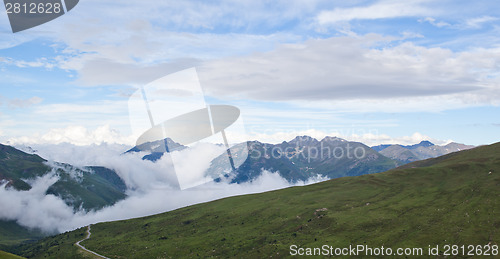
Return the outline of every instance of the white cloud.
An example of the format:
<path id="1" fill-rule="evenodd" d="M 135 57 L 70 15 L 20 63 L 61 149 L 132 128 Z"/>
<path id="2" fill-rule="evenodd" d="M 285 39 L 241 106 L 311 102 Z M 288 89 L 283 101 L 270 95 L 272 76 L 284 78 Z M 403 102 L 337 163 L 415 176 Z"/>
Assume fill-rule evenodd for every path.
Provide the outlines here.
<path id="1" fill-rule="evenodd" d="M 7 220 L 16 220 L 20 225 L 32 228 L 38 228 L 48 232 L 55 232 L 59 224 L 63 221 L 73 216 L 73 210 L 69 207 L 59 198 L 53 195 L 46 195 L 47 189 L 59 179 L 52 174 L 46 174 L 46 175 L 32 182 L 32 189 L 28 191 L 16 191 L 12 189 L 8 189 L 5 184 L 0 187 L 0 204 L 2 208 L 9 208 L 0 210 L 0 219 Z"/>
<path id="2" fill-rule="evenodd" d="M 36 105 L 26 111 L 11 109 L 0 121 L 0 126 L 4 128 L 5 133 L 13 143 L 21 142 L 26 143 L 26 142 L 71 141 L 71 143 L 80 143 L 84 144 L 95 143 L 102 141 L 110 143 L 133 143 L 127 139 L 132 134 L 130 126 L 126 99 L 117 100 L 103 101 L 84 101 L 69 103 L 59 99 L 59 103 L 48 103 L 49 101 Z M 76 128 L 83 127 L 93 131 L 106 125 L 109 125 L 108 133 L 100 132 L 90 133 L 86 133 L 86 139 L 81 140 L 71 135 L 85 130 Z M 124 135 L 117 136 L 117 131 Z M 90 136 L 95 139 L 89 140 Z M 33 99 L 29 101 L 37 101 Z"/>
<path id="3" fill-rule="evenodd" d="M 34 111 L 35 114 L 39 116 L 50 117 L 50 116 L 65 117 L 69 117 L 74 116 L 80 114 L 95 114 L 118 115 L 124 112 L 127 102 L 125 101 L 101 101 L 103 102 L 85 103 L 67 103 L 61 102 L 38 106 Z"/>
<path id="4" fill-rule="evenodd" d="M 440 28 L 443 27 L 448 27 L 452 25 L 443 21 L 436 21 L 436 19 L 431 17 L 427 17 L 423 19 L 418 20 L 420 21 L 418 22 L 427 22 L 435 26 Z"/>
<path id="5" fill-rule="evenodd" d="M 273 4 L 256 1 L 238 1 L 234 2 L 220 1 L 211 2 L 185 1 L 144 1 L 138 2 L 127 0 L 116 2 L 88 0 L 80 3 L 69 13 L 53 21 L 29 30 L 29 41 L 38 36 L 55 42 L 50 46 L 56 51 L 56 55 L 48 58 L 35 58 L 28 60 L 7 59 L 0 61 L 21 67 L 34 67 L 59 68 L 78 72 L 77 84 L 89 86 L 114 84 L 129 85 L 143 84 L 170 73 L 197 65 L 200 61 L 218 57 L 240 55 L 255 51 L 272 49 L 277 42 L 295 41 L 303 37 L 290 33 L 282 33 L 278 32 L 262 33 L 261 30 L 268 27 L 281 27 L 289 22 L 314 12 L 318 1 L 283 1 Z M 1 37 L 0 48 L 3 41 L 9 41 L 12 35 Z M 6 48 L 26 41 L 13 41 L 16 43 L 6 44 Z M 275 15 L 278 10 L 280 15 Z M 103 10 L 115 10 L 110 12 Z"/>
<path id="6" fill-rule="evenodd" d="M 426 17 L 417 21 L 421 22 L 427 22 L 435 26 L 440 28 L 445 27 L 456 29 L 481 29 L 484 25 L 485 24 L 497 21 L 500 20 L 498 19 L 500 18 L 487 15 L 483 16 L 465 19 L 465 21 L 454 24 L 452 24 L 442 21 L 437 21 L 435 18 L 431 17 Z"/>
<path id="7" fill-rule="evenodd" d="M 402 34 L 401 40 L 411 39 L 418 38 L 426 38 L 421 34 L 409 31 L 404 31 Z"/>
<path id="8" fill-rule="evenodd" d="M 387 1 L 379 1 L 371 5 L 362 7 L 336 8 L 330 11 L 322 11 L 317 17 L 318 23 L 322 25 L 327 24 L 331 24 L 359 19 L 370 19 L 368 20 L 389 18 L 408 17 L 426 15 L 431 13 L 435 13 L 435 10 L 425 7 L 423 4 L 430 1 L 424 0 L 398 1 L 389 0 Z"/>
<path id="9" fill-rule="evenodd" d="M 113 129 L 108 125 L 98 127 L 94 130 L 89 130 L 82 126 L 69 126 L 65 128 L 55 128 L 42 135 L 38 133 L 32 136 L 15 137 L 8 139 L 7 143 L 12 145 L 49 144 L 55 144 L 68 143 L 81 146 L 88 145 L 98 145 L 103 143 L 114 144 L 120 144 L 133 145 L 135 142 L 135 136 L 122 136 L 119 131 Z"/>
<path id="10" fill-rule="evenodd" d="M 79 20 L 86 20 L 90 23 L 96 24 L 101 21 L 108 25 L 99 31 L 83 31 L 81 38 L 87 38 L 92 33 L 98 33 L 108 28 L 113 28 L 115 24 L 121 24 L 125 21 L 129 21 L 131 17 L 152 21 L 153 25 L 186 31 L 191 30 L 216 29 L 221 26 L 229 27 L 229 30 L 245 29 L 263 24 L 268 26 L 301 16 L 305 11 L 312 12 L 319 1 L 275 1 L 275 3 L 267 3 L 259 1 L 211 1 L 207 2 L 187 1 L 160 1 L 144 0 L 140 2 L 125 0 L 118 2 L 89 0 L 78 4 L 77 8 L 65 19 L 70 21 Z M 128 28 L 139 30 L 145 28 L 140 23 Z M 282 15 L 276 16 L 278 9 Z M 113 10 L 116 12 L 109 12 L 105 10 Z M 60 20 L 59 24 L 64 23 Z"/>
<path id="11" fill-rule="evenodd" d="M 369 34 L 359 37 L 338 37 L 326 39 L 309 40 L 302 44 L 283 45 L 273 51 L 255 54 L 245 57 L 223 59 L 205 64 L 198 69 L 200 81 L 207 91 L 215 96 L 229 96 L 262 100 L 284 101 L 297 100 L 379 100 L 391 98 L 408 98 L 428 96 L 450 96 L 455 94 L 465 102 L 480 99 L 485 102 L 496 102 L 499 90 L 498 63 L 500 59 L 500 49 L 476 49 L 468 51 L 456 52 L 443 48 L 430 48 L 417 46 L 408 41 L 391 47 L 393 39 L 374 34 Z"/>
<path id="12" fill-rule="evenodd" d="M 377 134 L 368 133 L 361 135 L 354 134 L 347 137 L 349 140 L 354 141 L 361 142 L 369 146 L 373 146 L 383 144 L 392 144 L 411 145 L 419 143 L 425 140 L 432 142 L 433 144 L 440 145 L 447 144 L 454 141 L 450 140 L 439 140 L 420 133 L 416 132 L 409 136 L 402 136 L 392 137 L 388 135 L 384 134 L 376 135 Z"/>
<path id="13" fill-rule="evenodd" d="M 37 68 L 38 67 L 43 67 L 49 69 L 53 68 L 56 64 L 55 60 L 45 58 L 37 58 L 37 59 L 33 61 L 17 60 L 12 58 L 6 57 L 0 57 L 0 63 L 3 63 L 9 65 L 13 65 L 19 68 L 33 67 Z"/>
<path id="14" fill-rule="evenodd" d="M 179 151 L 174 151 L 171 155 L 172 163 L 175 167 L 177 177 L 181 189 L 185 189 L 211 181 L 210 176 L 205 176 L 205 170 L 210 167 L 212 161 L 221 154 L 227 151 L 225 147 L 207 143 L 198 143 L 192 147 Z M 196 160 L 196 164 L 192 162 Z M 166 157 L 162 157 L 164 160 Z M 220 174 L 223 175 L 222 171 Z"/>
<path id="15" fill-rule="evenodd" d="M 98 34 L 87 40 L 97 44 L 82 44 L 68 40 L 68 48 L 79 50 L 69 57 L 60 59 L 58 66 L 63 69 L 74 70 L 78 71 L 79 75 L 76 83 L 88 86 L 97 86 L 111 84 L 122 84 L 131 85 L 144 84 L 168 74 L 199 65 L 203 61 L 219 57 L 232 56 L 255 51 L 272 49 L 276 42 L 285 41 L 298 38 L 296 36 L 284 34 L 258 35 L 237 34 L 181 33 L 157 30 L 141 31 L 141 35 L 134 35 L 139 32 L 124 30 L 124 33 L 130 34 L 132 38 L 154 39 L 158 42 L 154 48 L 147 48 L 143 42 L 125 40 L 117 42 L 115 38 L 105 38 L 103 43 L 102 35 Z M 63 37 L 72 37 L 71 34 Z M 87 54 L 78 54 L 83 51 Z"/>
<path id="16" fill-rule="evenodd" d="M 9 108 L 14 108 L 12 109 L 21 108 L 26 108 L 35 105 L 39 104 L 44 100 L 41 98 L 36 96 L 28 99 L 14 99 L 8 100 L 8 104 Z"/>
<path id="17" fill-rule="evenodd" d="M 465 28 L 477 29 L 481 28 L 483 24 L 499 20 L 499 18 L 490 16 L 480 16 L 482 17 L 471 18 L 466 20 L 464 24 Z"/>
<path id="18" fill-rule="evenodd" d="M 110 77 L 117 84 L 131 84 L 146 83 L 166 74 L 193 66 L 200 61 L 218 57 L 238 55 L 255 51 L 272 49 L 276 42 L 296 40 L 302 38 L 292 33 L 260 33 L 261 28 L 278 26 L 303 15 L 305 9 L 309 13 L 314 11 L 316 5 L 313 1 L 306 3 L 299 1 L 284 1 L 279 4 L 273 4 L 271 9 L 268 4 L 252 1 L 226 2 L 222 1 L 201 3 L 194 1 L 144 1 L 138 2 L 127 0 L 116 2 L 97 1 L 89 0 L 78 4 L 70 13 L 49 23 L 30 29 L 31 34 L 43 34 L 45 38 L 53 39 L 57 56 L 46 59 L 41 58 L 27 61 L 10 60 L 9 62 L 18 66 L 44 66 L 50 68 L 56 66 L 62 69 L 75 70 L 81 74 L 76 83 L 87 85 L 107 85 Z M 276 16 L 275 10 L 279 10 L 280 15 Z M 103 10 L 116 10 L 111 13 Z"/>
<path id="19" fill-rule="evenodd" d="M 5 97 L 0 95 L 0 106 L 1 106 L 5 103 L 9 108 L 14 109 L 22 108 L 26 108 L 39 104 L 43 101 L 43 99 L 37 96 L 32 97 L 27 99 L 23 99 L 17 98 L 9 99 Z"/>

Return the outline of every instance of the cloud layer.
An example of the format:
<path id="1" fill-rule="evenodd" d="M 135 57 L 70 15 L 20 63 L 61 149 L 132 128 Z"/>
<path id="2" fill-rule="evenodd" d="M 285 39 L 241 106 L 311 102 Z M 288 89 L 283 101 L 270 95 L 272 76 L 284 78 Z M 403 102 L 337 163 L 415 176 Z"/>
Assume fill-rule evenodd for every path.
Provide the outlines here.
<path id="1" fill-rule="evenodd" d="M 436 13 L 436 10 L 426 7 L 425 3 L 431 1 L 425 0 L 410 0 L 402 2 L 389 0 L 390 1 L 379 1 L 367 6 L 358 7 L 338 8 L 328 11 L 323 11 L 317 16 L 318 24 L 329 24 L 354 20 L 365 20 L 382 19 L 402 17 L 408 17 L 426 15 Z"/>
<path id="2" fill-rule="evenodd" d="M 284 45 L 273 51 L 262 53 L 257 53 L 247 57 L 220 60 L 205 64 L 199 70 L 201 82 L 214 95 L 225 95 L 242 96 L 264 100 L 335 100 L 400 98 L 430 96 L 459 95 L 465 100 L 470 100 L 469 94 L 486 102 L 496 100 L 499 92 L 499 80 L 497 72 L 500 65 L 500 49 L 479 49 L 456 53 L 444 48 L 430 48 L 417 46 L 412 43 L 406 42 L 392 46 L 397 39 L 374 34 L 355 37 L 338 37 L 326 39 L 309 40 L 302 44 Z"/>
<path id="3" fill-rule="evenodd" d="M 37 134 L 30 136 L 13 137 L 8 140 L 7 143 L 20 145 L 25 144 L 29 145 L 38 144 L 54 144 L 54 145 L 66 143 L 73 144 L 78 146 L 97 145 L 104 143 L 128 145 L 132 145 L 136 142 L 134 136 L 122 136 L 119 131 L 113 129 L 108 125 L 98 127 L 94 130 L 90 130 L 82 126 L 69 126 L 65 128 L 54 128 L 43 134 Z"/>

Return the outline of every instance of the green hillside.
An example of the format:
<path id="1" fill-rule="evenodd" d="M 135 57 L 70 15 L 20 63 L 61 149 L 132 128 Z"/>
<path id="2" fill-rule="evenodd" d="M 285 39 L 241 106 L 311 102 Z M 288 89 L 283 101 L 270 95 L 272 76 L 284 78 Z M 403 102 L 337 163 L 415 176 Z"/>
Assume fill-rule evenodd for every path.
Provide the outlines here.
<path id="1" fill-rule="evenodd" d="M 8 186 L 12 186 L 19 190 L 28 190 L 32 187 L 22 179 L 34 178 L 38 176 L 41 176 L 50 171 L 50 167 L 43 163 L 47 161 L 38 156 L 25 153 L 12 147 L 0 144 L 0 181 L 8 181 Z"/>
<path id="2" fill-rule="evenodd" d="M 14 221 L 10 221 L 0 220 L 0 249 L 2 249 L 2 245 L 4 246 L 13 245 L 25 242 L 34 241 L 39 239 L 44 236 L 42 232 L 34 230 L 30 230 L 19 225 Z"/>
<path id="3" fill-rule="evenodd" d="M 74 231 L 61 234 L 56 236 L 44 238 L 37 243 L 12 247 L 9 249 L 4 249 L 10 252 L 16 254 L 20 254 L 22 253 L 24 257 L 29 258 L 55 258 L 60 259 L 64 258 L 73 259 L 86 258 L 78 249 L 74 244 L 79 241 L 86 237 L 86 228 L 81 228 Z"/>
<path id="4" fill-rule="evenodd" d="M 409 248 L 422 248 L 426 252 L 429 245 L 439 245 L 441 255 L 446 244 L 471 245 L 499 244 L 500 236 L 500 143 L 410 164 L 384 173 L 341 178 L 303 187 L 296 187 L 259 194 L 234 197 L 188 207 L 150 217 L 92 225 L 92 237 L 81 244 L 92 250 L 111 258 L 166 258 L 221 257 L 256 258 L 289 256 L 291 244 L 301 247 L 319 247 L 326 245 L 343 248 L 352 245 L 366 245 L 370 247 Z M 76 248 L 69 246 L 84 230 L 80 230 L 45 239 L 36 244 L 19 248 L 18 253 L 26 257 L 41 258 L 47 256 L 51 258 L 68 258 L 79 255 Z"/>
<path id="5" fill-rule="evenodd" d="M 18 190 L 24 191 L 32 189 L 30 185 L 26 180 L 42 176 L 52 171 L 59 176 L 59 179 L 54 185 L 50 187 L 47 193 L 61 197 L 66 203 L 76 209 L 81 207 L 86 210 L 96 210 L 111 205 L 120 200 L 126 197 L 125 192 L 126 188 L 125 184 L 115 172 L 109 169 L 101 167 L 94 167 L 78 168 L 67 164 L 55 163 L 51 166 L 46 163 L 47 161 L 37 155 L 28 154 L 12 147 L 0 144 L 0 182 L 7 182 L 6 187 L 12 187 Z"/>
<path id="6" fill-rule="evenodd" d="M 61 197 L 67 204 L 75 208 L 81 207 L 86 210 L 96 210 L 112 205 L 118 201 L 125 198 L 126 185 L 115 172 L 109 169 L 101 167 L 88 167 L 81 169 L 74 168 L 68 165 L 64 165 L 65 169 L 58 169 L 59 180 L 47 190 L 47 193 Z M 64 172 L 67 171 L 73 171 L 81 176 L 76 177 Z"/>
<path id="7" fill-rule="evenodd" d="M 0 259 L 21 259 L 24 258 L 16 255 L 15 255 L 2 251 L 0 251 Z"/>
<path id="8" fill-rule="evenodd" d="M 118 201 L 126 198 L 126 186 L 122 179 L 113 171 L 109 169 L 101 167 L 92 167 L 78 168 L 67 164 L 57 163 L 48 164 L 46 160 L 36 155 L 26 153 L 9 146 L 0 144 L 0 188 L 13 188 L 19 191 L 29 191 L 32 187 L 27 180 L 36 178 L 51 173 L 58 175 L 59 179 L 56 183 L 49 187 L 46 193 L 55 195 L 59 197 L 76 210 L 81 208 L 88 211 L 101 209 L 103 207 L 112 205 Z M 10 245 L 28 241 L 37 240 L 43 236 L 41 232 L 37 230 L 31 230 L 20 226 L 14 221 L 7 221 L 0 218 L 0 246 L 5 245 Z"/>

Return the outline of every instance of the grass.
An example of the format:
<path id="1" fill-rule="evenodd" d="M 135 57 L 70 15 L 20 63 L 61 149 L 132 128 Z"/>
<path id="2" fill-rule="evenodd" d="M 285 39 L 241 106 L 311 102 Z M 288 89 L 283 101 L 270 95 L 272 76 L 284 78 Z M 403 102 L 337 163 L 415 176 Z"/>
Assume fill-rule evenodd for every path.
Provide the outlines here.
<path id="1" fill-rule="evenodd" d="M 0 259 L 21 259 L 24 258 L 13 254 L 2 251 L 0 251 Z"/>
<path id="2" fill-rule="evenodd" d="M 79 248 L 78 253 L 85 258 L 90 259 L 102 259 L 102 257 L 97 256 L 84 250 L 80 249 Z"/>
<path id="3" fill-rule="evenodd" d="M 21 255 L 27 258 L 69 258 L 80 259 L 89 258 L 74 244 L 78 241 L 83 239 L 87 236 L 86 227 L 82 228 L 78 229 L 71 232 L 67 232 L 59 235 L 45 238 L 33 244 L 26 244 L 10 248 L 9 252 Z"/>
<path id="4" fill-rule="evenodd" d="M 371 247 L 423 247 L 449 244 L 464 245 L 484 245 L 489 243 L 498 245 L 500 238 L 500 144 L 495 144 L 414 163 L 384 173 L 342 178 L 307 186 L 291 188 L 259 194 L 240 196 L 192 206 L 149 217 L 93 225 L 91 238 L 81 244 L 91 250 L 111 258 L 153 258 L 238 257 L 253 258 L 289 256 L 289 247 L 294 244 L 301 247 L 319 247 L 325 244 L 337 247 L 347 247 L 351 245 L 367 245 Z M 51 250 L 53 258 L 72 258 L 79 253 L 63 242 L 74 242 L 69 238 L 85 231 L 79 230 L 43 240 L 38 244 L 26 248 L 22 255 L 29 257 L 41 258 Z M 47 246 L 50 239 L 59 245 Z"/>
<path id="5" fill-rule="evenodd" d="M 39 239 L 45 235 L 39 231 L 35 230 L 30 230 L 19 225 L 14 221 L 8 221 L 0 220 L 0 249 L 2 249 L 2 246 L 10 246 L 18 244 L 25 242 L 32 242 Z"/>

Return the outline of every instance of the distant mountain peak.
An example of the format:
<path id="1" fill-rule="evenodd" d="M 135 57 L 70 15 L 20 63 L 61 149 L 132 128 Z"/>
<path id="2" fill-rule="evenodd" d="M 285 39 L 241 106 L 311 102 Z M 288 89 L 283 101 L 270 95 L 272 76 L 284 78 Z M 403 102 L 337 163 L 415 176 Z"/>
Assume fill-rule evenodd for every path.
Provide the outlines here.
<path id="1" fill-rule="evenodd" d="M 154 162 L 162 157 L 164 153 L 172 152 L 178 150 L 182 150 L 186 148 L 186 147 L 174 141 L 170 138 L 159 140 L 151 142 L 144 143 L 140 145 L 136 146 L 125 152 L 125 153 L 138 152 L 143 151 L 150 152 L 151 154 L 144 156 L 142 160 L 149 160 Z"/>
<path id="2" fill-rule="evenodd" d="M 339 141 L 343 142 L 347 141 L 341 138 L 335 137 L 327 136 L 325 137 L 320 141 L 323 142 L 328 142 Z"/>
<path id="3" fill-rule="evenodd" d="M 312 137 L 307 135 L 302 135 L 304 136 L 297 136 L 293 139 L 296 140 L 306 141 L 309 140 L 314 140 L 312 139 L 316 140 L 316 139 Z"/>
<path id="4" fill-rule="evenodd" d="M 291 144 L 307 144 L 320 142 L 318 140 L 312 137 L 305 135 L 303 136 L 298 136 L 294 138 L 294 139 L 289 142 Z"/>
<path id="5" fill-rule="evenodd" d="M 431 141 L 424 140 L 417 144 L 404 146 L 402 145 L 381 145 L 373 147 L 372 148 L 383 155 L 391 158 L 397 160 L 401 161 L 405 163 L 436 157 L 463 150 L 474 148 L 474 146 L 456 143 L 453 142 L 443 146 L 435 145 Z"/>
<path id="6" fill-rule="evenodd" d="M 378 152 L 380 152 L 385 149 L 391 146 L 397 145 L 410 150 L 416 149 L 420 147 L 427 147 L 434 146 L 436 145 L 427 140 L 424 140 L 420 142 L 420 143 L 412 145 L 408 145 L 392 144 L 383 144 L 376 146 L 374 146 L 370 147 Z"/>
<path id="7" fill-rule="evenodd" d="M 453 152 L 458 151 L 474 148 L 476 146 L 471 145 L 467 145 L 459 143 L 453 142 L 451 142 L 443 147 Z"/>
<path id="8" fill-rule="evenodd" d="M 423 145 L 430 146 L 435 145 L 433 143 L 427 140 L 424 140 L 420 142 L 419 145 Z"/>
<path id="9" fill-rule="evenodd" d="M 435 145 L 431 142 L 427 140 L 424 140 L 420 142 L 420 143 L 412 145 L 404 146 L 405 147 L 409 149 L 415 149 L 421 147 L 428 147 L 433 146 Z"/>

